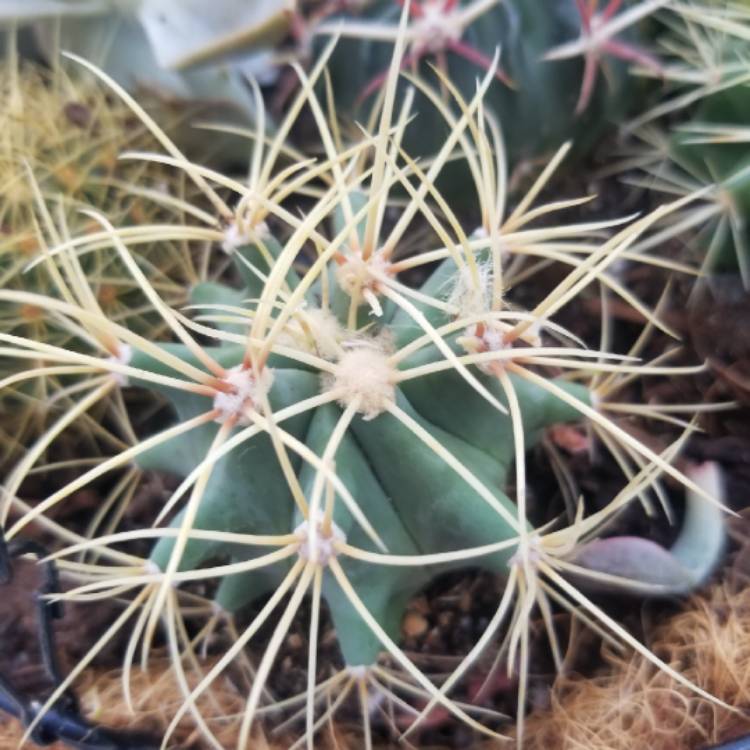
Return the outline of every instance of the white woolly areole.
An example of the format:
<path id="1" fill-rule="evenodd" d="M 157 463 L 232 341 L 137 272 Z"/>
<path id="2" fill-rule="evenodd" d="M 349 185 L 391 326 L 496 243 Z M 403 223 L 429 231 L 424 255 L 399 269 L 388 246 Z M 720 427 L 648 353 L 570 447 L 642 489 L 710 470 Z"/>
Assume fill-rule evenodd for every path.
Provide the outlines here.
<path id="1" fill-rule="evenodd" d="M 307 310 L 305 315 L 307 324 L 314 339 L 315 349 L 318 354 L 328 360 L 335 359 L 339 352 L 344 335 L 344 330 L 336 316 L 331 311 L 318 308 Z"/>
<path id="2" fill-rule="evenodd" d="M 542 558 L 543 554 L 541 540 L 537 534 L 529 537 L 527 543 L 525 554 L 520 546 L 510 558 L 508 562 L 508 567 L 523 566 L 528 562 L 535 566 Z"/>
<path id="3" fill-rule="evenodd" d="M 212 599 L 210 606 L 212 612 L 216 617 L 220 618 L 224 618 L 228 617 L 229 613 L 218 601 Z"/>
<path id="4" fill-rule="evenodd" d="M 372 273 L 387 274 L 390 263 L 376 254 L 365 260 L 359 253 L 352 253 L 347 255 L 343 263 L 336 266 L 335 273 L 337 282 L 341 289 L 350 296 L 361 295 L 363 291 L 367 290 L 377 295 L 380 291 L 381 281 Z"/>
<path id="5" fill-rule="evenodd" d="M 464 334 L 458 341 L 467 353 L 472 354 L 487 352 L 496 352 L 513 349 L 513 343 L 506 341 L 506 336 L 514 327 L 497 320 L 491 320 L 470 325 L 465 329 Z M 532 346 L 540 346 L 542 342 L 541 337 L 541 325 L 539 321 L 535 321 L 518 337 L 523 341 Z M 477 367 L 485 373 L 492 374 L 493 369 L 504 361 L 499 359 L 491 362 L 477 362 Z"/>
<path id="6" fill-rule="evenodd" d="M 338 555 L 333 545 L 337 542 L 346 543 L 346 536 L 337 525 L 331 521 L 329 533 L 325 533 L 323 529 L 324 515 L 317 510 L 310 520 L 303 521 L 293 532 L 300 540 L 298 551 L 300 558 L 325 567 L 331 558 Z M 310 534 L 310 525 L 312 519 L 316 532 L 314 542 Z"/>
<path id="7" fill-rule="evenodd" d="M 494 269 L 492 257 L 477 263 L 476 269 L 464 264 L 457 273 L 447 301 L 459 309 L 459 316 L 470 316 L 480 314 L 496 305 L 503 302 L 504 289 L 494 290 Z M 495 249 L 499 251 L 501 266 L 510 254 L 507 245 L 503 239 L 496 236 Z M 491 236 L 483 226 L 479 226 L 471 234 L 469 239 L 473 241 L 486 240 Z"/>
<path id="8" fill-rule="evenodd" d="M 370 667 L 363 665 L 347 665 L 346 670 L 349 676 L 356 680 L 363 680 L 367 678 L 370 671 Z"/>
<path id="9" fill-rule="evenodd" d="M 465 329 L 465 335 L 457 340 L 467 353 L 474 354 L 488 352 L 496 352 L 511 349 L 513 345 L 505 341 L 505 335 L 511 328 L 498 321 L 493 320 L 471 325 Z M 477 362 L 476 366 L 484 373 L 494 375 L 498 366 L 502 366 L 503 360 L 499 359 L 486 362 Z"/>
<path id="10" fill-rule="evenodd" d="M 504 340 L 504 332 L 493 326 L 487 326 L 481 338 L 488 351 L 499 351 L 507 347 Z"/>
<path id="11" fill-rule="evenodd" d="M 596 389 L 590 389 L 589 392 L 589 397 L 591 408 L 597 411 L 599 411 L 601 400 L 600 395 Z"/>
<path id="12" fill-rule="evenodd" d="M 444 0 L 426 0 L 422 5 L 422 16 L 414 22 L 413 28 L 420 47 L 431 52 L 437 52 L 443 50 L 449 42 L 459 42 L 463 30 L 457 21 L 454 13 L 446 13 Z"/>
<path id="13" fill-rule="evenodd" d="M 224 230 L 224 237 L 221 246 L 226 253 L 230 254 L 238 248 L 254 243 L 259 239 L 262 239 L 270 233 L 266 223 L 262 222 L 254 226 L 242 226 L 242 222 L 235 220 Z"/>
<path id="14" fill-rule="evenodd" d="M 108 357 L 106 361 L 116 363 L 123 365 L 128 365 L 132 359 L 132 348 L 130 345 L 120 342 L 117 348 L 117 354 Z M 111 376 L 113 379 L 120 387 L 124 387 L 128 386 L 129 382 L 128 376 L 122 373 L 112 371 Z"/>
<path id="15" fill-rule="evenodd" d="M 146 575 L 159 575 L 163 572 L 156 562 L 150 560 L 146 560 L 143 564 L 144 571 Z"/>
<path id="16" fill-rule="evenodd" d="M 493 351 L 500 351 L 509 348 L 504 339 L 506 328 L 500 325 L 495 321 L 489 321 L 485 323 L 471 325 L 465 329 L 465 336 L 460 339 L 461 344 L 468 353 L 475 353 Z"/>
<path id="17" fill-rule="evenodd" d="M 143 564 L 143 571 L 146 575 L 159 577 L 161 583 L 165 572 L 157 563 L 151 560 L 146 560 Z M 171 589 L 176 590 L 179 586 L 179 582 L 172 579 L 169 584 Z"/>
<path id="18" fill-rule="evenodd" d="M 369 679 L 374 665 L 363 665 L 347 665 L 345 668 L 349 677 L 359 683 L 364 682 Z M 368 689 L 366 692 L 367 697 L 366 706 L 368 714 L 374 716 L 384 701 L 384 695 L 382 691 L 376 688 L 375 690 Z"/>
<path id="19" fill-rule="evenodd" d="M 215 422 L 223 423 L 231 417 L 236 417 L 238 424 L 246 425 L 251 422 L 244 413 L 245 408 L 254 404 L 261 393 L 268 393 L 273 383 L 273 373 L 268 367 L 262 370 L 260 379 L 256 380 L 253 370 L 239 365 L 227 371 L 222 381 L 232 387 L 228 392 L 218 391 L 215 396 L 213 406 L 221 413 L 216 417 Z"/>
<path id="20" fill-rule="evenodd" d="M 492 266 L 489 261 L 478 265 L 475 272 L 467 266 L 462 267 L 456 275 L 454 284 L 447 301 L 459 309 L 458 317 L 466 317 L 483 313 L 489 308 L 493 292 L 492 284 L 493 280 Z"/>
<path id="21" fill-rule="evenodd" d="M 327 310 L 319 308 L 305 308 L 300 316 L 290 321 L 279 337 L 279 344 L 318 355 L 329 361 L 335 360 L 340 352 L 345 333 L 343 328 L 334 314 Z"/>
<path id="22" fill-rule="evenodd" d="M 355 401 L 359 404 L 357 411 L 363 415 L 366 420 L 373 419 L 395 402 L 395 371 L 389 360 L 389 355 L 376 341 L 371 342 L 359 342 L 342 356 L 333 375 L 324 374 L 324 383 L 328 389 L 340 391 L 339 402 L 345 408 Z"/>

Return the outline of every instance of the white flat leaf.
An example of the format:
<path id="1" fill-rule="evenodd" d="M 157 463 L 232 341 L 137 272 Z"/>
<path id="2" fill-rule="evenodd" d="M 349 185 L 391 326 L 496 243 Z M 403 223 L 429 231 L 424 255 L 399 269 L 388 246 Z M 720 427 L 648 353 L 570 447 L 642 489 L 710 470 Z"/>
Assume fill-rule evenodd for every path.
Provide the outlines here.
<path id="1" fill-rule="evenodd" d="M 205 62 L 253 47 L 259 48 L 273 44 L 285 31 L 287 26 L 287 11 L 293 11 L 297 0 L 210 0 L 143 0 L 138 16 L 145 30 L 158 61 L 164 68 L 182 68 L 201 62 Z"/>
<path id="2" fill-rule="evenodd" d="M 222 102 L 232 104 L 252 119 L 254 108 L 252 97 L 241 79 L 240 72 L 233 66 L 218 66 L 207 69 L 182 73 L 164 69 L 158 63 L 139 20 L 130 15 L 111 14 L 104 17 L 63 20 L 60 32 L 60 45 L 63 50 L 74 52 L 102 68 L 119 83 L 132 91 L 142 86 L 168 98 Z M 60 52 L 54 46 L 54 23 L 41 21 L 34 26 L 41 51 L 50 59 Z"/>
<path id="3" fill-rule="evenodd" d="M 23 23 L 46 17 L 68 15 L 90 15 L 104 12 L 109 9 L 110 3 L 105 0 L 0 0 L 0 23 Z"/>

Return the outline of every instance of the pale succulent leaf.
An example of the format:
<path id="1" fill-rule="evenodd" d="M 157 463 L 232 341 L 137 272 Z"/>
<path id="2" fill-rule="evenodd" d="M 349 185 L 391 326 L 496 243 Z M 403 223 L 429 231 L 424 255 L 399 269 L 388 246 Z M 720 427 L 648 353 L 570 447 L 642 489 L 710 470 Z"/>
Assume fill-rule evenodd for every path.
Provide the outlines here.
<path id="1" fill-rule="evenodd" d="M 294 9 L 294 0 L 257 0 L 249 3 L 242 0 L 216 0 L 208 5 L 200 0 L 144 0 L 138 13 L 159 65 L 169 68 L 182 68 L 201 62 L 216 60 L 229 54 L 266 47 L 274 43 L 286 27 L 287 12 Z"/>
<path id="2" fill-rule="evenodd" d="M 63 50 L 74 52 L 98 65 L 122 85 L 131 90 L 143 87 L 167 98 L 224 102 L 229 102 L 251 119 L 254 110 L 251 97 L 236 71 L 225 66 L 183 73 L 164 69 L 157 61 L 145 32 L 136 18 L 122 15 L 102 17 L 63 20 L 60 32 L 60 45 Z M 42 21 L 34 25 L 40 47 L 49 60 L 53 59 L 59 52 L 55 47 L 54 22 Z"/>

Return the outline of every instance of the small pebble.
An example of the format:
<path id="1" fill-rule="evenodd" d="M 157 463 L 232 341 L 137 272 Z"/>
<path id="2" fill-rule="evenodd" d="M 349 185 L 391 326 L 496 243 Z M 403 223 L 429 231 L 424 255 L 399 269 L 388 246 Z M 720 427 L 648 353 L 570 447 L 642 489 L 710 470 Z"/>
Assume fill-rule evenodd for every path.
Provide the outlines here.
<path id="1" fill-rule="evenodd" d="M 405 616 L 402 623 L 402 632 L 406 637 L 415 638 L 421 636 L 427 631 L 429 624 L 426 618 L 416 611 L 409 611 Z"/>
<path id="2" fill-rule="evenodd" d="M 287 640 L 287 644 L 290 649 L 294 650 L 298 650 L 302 648 L 304 644 L 304 640 L 300 634 L 296 633 L 293 633 L 288 636 Z"/>

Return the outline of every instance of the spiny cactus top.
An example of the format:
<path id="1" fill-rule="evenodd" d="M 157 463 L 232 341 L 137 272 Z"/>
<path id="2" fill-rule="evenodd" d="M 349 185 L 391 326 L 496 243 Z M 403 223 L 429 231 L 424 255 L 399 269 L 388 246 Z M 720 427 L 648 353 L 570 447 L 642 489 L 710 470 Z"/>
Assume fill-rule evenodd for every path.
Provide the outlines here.
<path id="1" fill-rule="evenodd" d="M 161 623 L 185 697 L 171 728 L 189 711 L 212 746 L 220 747 L 198 707 L 198 700 L 266 623 L 277 621 L 254 674 L 238 737 L 246 748 L 275 657 L 304 596 L 311 596 L 306 735 L 310 747 L 322 714 L 318 704 L 356 688 L 365 696 L 395 678 L 377 662 L 383 651 L 406 673 L 400 684 L 427 701 L 422 718 L 438 703 L 482 733 L 497 735 L 448 693 L 498 632 L 509 670 L 519 671 L 519 717 L 524 711 L 530 612 L 539 606 L 557 659 L 560 655 L 551 615 L 553 601 L 609 628 L 614 638 L 650 653 L 580 590 L 585 581 L 659 593 L 685 590 L 706 576 L 722 547 L 711 475 L 685 476 L 670 463 L 681 443 L 658 455 L 606 415 L 622 379 L 679 371 L 590 348 L 551 319 L 558 310 L 594 281 L 638 306 L 653 326 L 666 327 L 609 272 L 618 259 L 649 261 L 629 250 L 640 234 L 689 197 L 636 220 L 542 225 L 536 221 L 581 200 L 533 204 L 568 147 L 561 149 L 524 197 L 509 211 L 500 124 L 483 108 L 484 94 L 495 77 L 494 63 L 469 101 L 444 102 L 423 83 L 449 125 L 447 138 L 430 161 L 416 161 L 401 147 L 411 119 L 412 95 L 396 98 L 396 83 L 404 49 L 404 36 L 398 38 L 377 116 L 356 143 L 343 142 L 313 90 L 326 62 L 321 59 L 270 142 L 259 125 L 245 183 L 190 163 L 127 94 L 117 87 L 169 150 L 169 156 L 145 156 L 183 169 L 207 195 L 217 214 L 187 212 L 207 224 L 217 252 L 229 254 L 228 283 L 203 283 L 191 290 L 195 315 L 166 305 L 128 247 L 128 235 L 100 214 L 92 214 L 102 228 L 92 240 L 62 242 L 49 249 L 69 292 L 58 300 L 22 292 L 0 292 L 0 300 L 35 300 L 80 336 L 81 348 L 66 350 L 0 334 L 12 356 L 42 355 L 48 363 L 73 365 L 82 395 L 78 414 L 113 390 L 148 389 L 168 398 L 174 420 L 101 461 L 30 508 L 16 497 L 30 464 L 24 462 L 5 484 L 4 518 L 10 539 L 76 491 L 111 470 L 136 466 L 168 472 L 183 480 L 156 515 L 155 528 L 100 534 L 86 540 L 45 520 L 68 544 L 57 557 L 90 551 L 91 562 L 64 564 L 81 582 L 67 597 L 130 597 L 108 636 L 131 621 L 128 666 L 141 638 L 146 653 Z M 436 686 L 399 648 L 399 624 L 409 599 L 435 575 L 460 566 L 480 566 L 505 578 L 505 592 L 486 632 L 447 680 Z M 621 460 L 629 481 L 604 509 L 589 513 L 584 505 L 558 524 L 534 529 L 527 511 L 525 454 L 554 423 L 585 419 Z M 163 345 L 104 317 L 82 283 L 77 258 L 105 239 L 175 336 Z M 595 539 L 607 521 L 634 499 L 648 503 L 662 473 L 679 480 L 692 495 L 682 537 L 671 551 L 638 539 Z M 201 673 L 183 619 L 203 613 L 214 625 L 252 602 L 261 608 L 228 650 Z M 435 187 L 435 178 L 458 153 L 472 173 L 479 226 L 467 226 Z M 569 273 L 529 311 L 510 304 L 508 290 L 533 271 L 533 258 L 569 267 Z M 347 669 L 316 687 L 318 634 L 322 601 L 328 607 Z M 304 104 L 320 130 L 323 153 L 318 160 L 299 160 L 283 141 Z M 140 539 L 154 540 L 147 560 L 119 546 Z M 159 228 L 160 233 L 190 237 L 191 225 Z M 106 641 L 105 637 L 73 671 L 72 680 Z M 364 740 L 370 744 L 369 711 L 363 701 Z M 13 502 L 27 510 L 20 520 L 9 520 Z M 193 687 L 186 677 L 186 664 L 200 673 Z M 230 206 L 217 185 L 236 193 Z M 710 528 L 710 544 L 694 544 Z"/>

